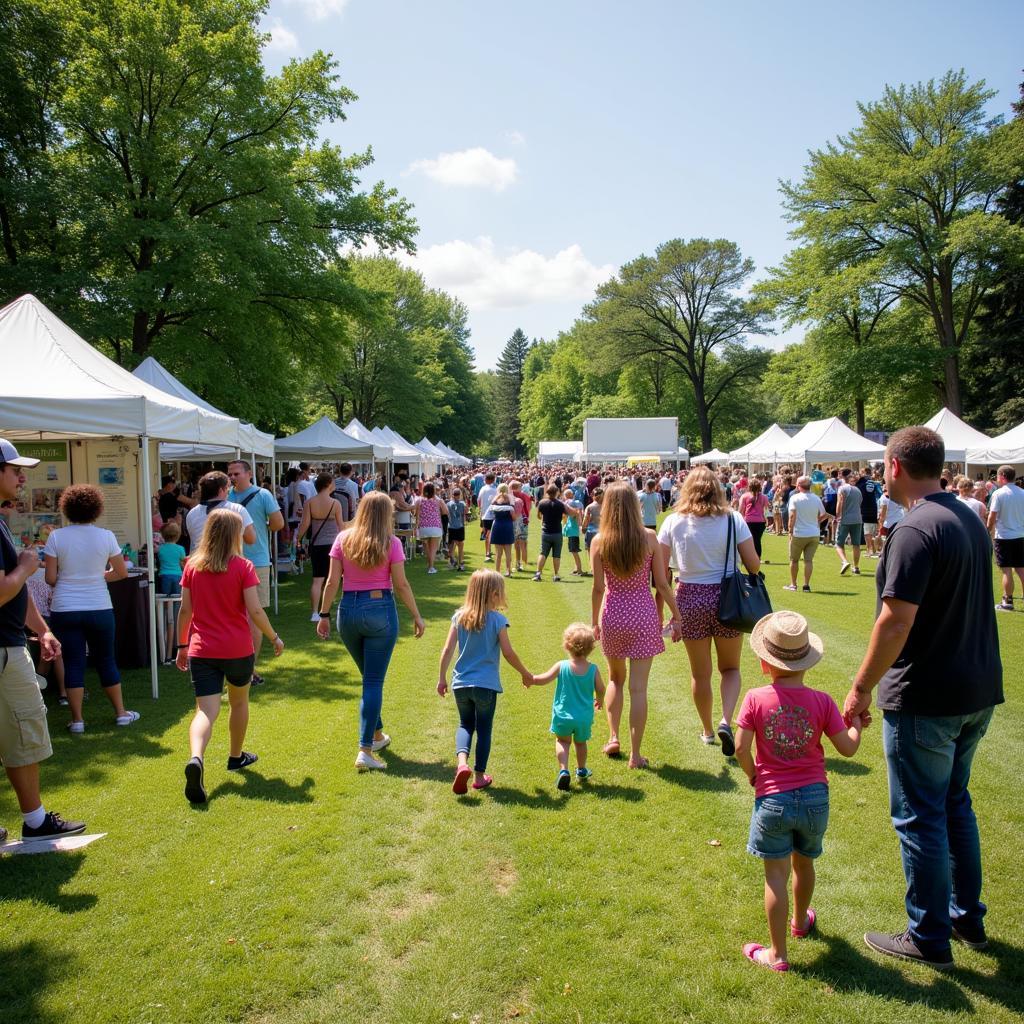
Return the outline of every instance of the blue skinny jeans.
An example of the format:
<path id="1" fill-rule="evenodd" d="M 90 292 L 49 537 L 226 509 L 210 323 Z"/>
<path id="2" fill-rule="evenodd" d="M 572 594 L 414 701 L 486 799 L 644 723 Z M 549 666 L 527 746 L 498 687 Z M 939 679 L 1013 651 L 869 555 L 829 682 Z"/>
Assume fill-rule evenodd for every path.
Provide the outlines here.
<path id="1" fill-rule="evenodd" d="M 343 592 L 337 615 L 337 628 L 340 637 L 362 676 L 362 697 L 360 707 L 360 747 L 371 747 L 376 730 L 383 728 L 381 716 L 384 678 L 398 637 L 398 617 L 392 592 L 388 590 Z"/>
<path id="2" fill-rule="evenodd" d="M 474 772 L 485 772 L 491 747 L 493 721 L 498 693 L 494 690 L 475 686 L 454 687 L 453 691 L 460 719 L 460 723 L 456 733 L 456 753 L 470 753 L 474 731 L 476 735 L 476 752 L 474 766 Z"/>

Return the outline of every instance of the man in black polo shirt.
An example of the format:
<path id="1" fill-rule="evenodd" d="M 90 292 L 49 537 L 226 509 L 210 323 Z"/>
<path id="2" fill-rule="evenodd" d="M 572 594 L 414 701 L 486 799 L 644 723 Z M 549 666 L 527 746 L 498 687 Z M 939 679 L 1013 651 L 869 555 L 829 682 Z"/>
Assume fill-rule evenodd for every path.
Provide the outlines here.
<path id="1" fill-rule="evenodd" d="M 1002 672 L 993 601 L 990 539 L 977 513 L 939 486 L 945 454 L 941 436 L 925 427 L 909 427 L 891 436 L 885 454 L 885 481 L 891 498 L 911 510 L 890 533 L 876 574 L 879 608 L 869 645 L 844 706 L 846 718 L 868 711 L 874 686 L 881 682 L 877 706 L 884 711 L 883 738 L 889 781 L 891 819 L 899 837 L 905 878 L 908 926 L 902 934 L 868 933 L 864 941 L 878 952 L 943 968 L 952 967 L 951 937 L 975 949 L 987 945 L 983 917 L 980 838 L 968 788 L 972 760 L 997 704 L 1003 703 Z"/>
<path id="2" fill-rule="evenodd" d="M 27 590 L 26 581 L 40 566 L 35 549 L 25 549 L 19 555 L 5 520 L 0 518 L 0 692 L 0 760 L 13 787 L 23 816 L 22 837 L 24 841 L 51 839 L 84 832 L 85 823 L 65 821 L 58 813 L 46 811 L 40 797 L 39 762 L 51 756 L 52 750 L 46 720 L 46 710 L 38 687 L 34 666 L 26 646 L 25 625 L 39 636 L 44 658 L 49 661 L 60 654 L 60 645 L 43 620 Z M 0 439 L 0 501 L 13 501 L 25 483 L 23 468 L 37 466 L 38 460 L 20 457 L 14 446 L 5 439 Z"/>

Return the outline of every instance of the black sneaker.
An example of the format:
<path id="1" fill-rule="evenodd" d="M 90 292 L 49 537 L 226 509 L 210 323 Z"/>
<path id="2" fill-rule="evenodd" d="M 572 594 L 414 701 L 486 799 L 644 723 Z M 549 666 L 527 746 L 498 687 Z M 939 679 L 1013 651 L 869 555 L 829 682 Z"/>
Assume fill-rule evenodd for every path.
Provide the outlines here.
<path id="1" fill-rule="evenodd" d="M 802 587 L 802 591 L 805 592 L 811 592 L 811 588 L 808 584 L 804 584 Z"/>
<path id="2" fill-rule="evenodd" d="M 972 949 L 979 950 L 987 948 L 988 944 L 987 936 L 983 925 L 971 925 L 965 920 L 952 923 L 952 935 L 953 939 Z"/>
<path id="3" fill-rule="evenodd" d="M 258 754 L 243 751 L 239 757 L 228 757 L 227 770 L 232 771 L 237 771 L 246 768 L 250 766 L 258 761 Z"/>
<path id="4" fill-rule="evenodd" d="M 204 766 L 201 758 L 193 757 L 187 763 L 184 770 L 186 779 L 185 794 L 188 801 L 195 804 L 206 803 L 207 795 L 203 783 Z"/>
<path id="5" fill-rule="evenodd" d="M 264 684 L 265 682 L 264 678 L 258 673 L 254 672 L 251 678 L 250 683 L 251 687 L 256 687 Z"/>
<path id="6" fill-rule="evenodd" d="M 735 743 L 732 729 L 726 722 L 722 722 L 718 727 L 717 732 L 722 748 L 722 752 L 725 757 L 732 757 L 735 753 Z"/>
<path id="7" fill-rule="evenodd" d="M 45 840 L 79 834 L 85 831 L 86 826 L 84 822 L 76 821 L 65 821 L 57 812 L 47 812 L 40 826 L 33 828 L 23 823 L 22 830 L 22 840 L 27 842 Z"/>
<path id="8" fill-rule="evenodd" d="M 939 970 L 951 969 L 954 965 L 951 950 L 940 955 L 924 953 L 919 947 L 908 931 L 894 934 L 871 932 L 865 934 L 864 939 L 867 945 L 875 951 L 885 955 L 921 963 Z"/>

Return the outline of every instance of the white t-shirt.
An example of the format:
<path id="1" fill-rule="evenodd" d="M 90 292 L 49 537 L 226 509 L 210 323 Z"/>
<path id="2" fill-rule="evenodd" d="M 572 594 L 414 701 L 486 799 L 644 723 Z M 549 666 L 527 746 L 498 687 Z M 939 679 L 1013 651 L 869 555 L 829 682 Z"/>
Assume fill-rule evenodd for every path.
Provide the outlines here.
<path id="1" fill-rule="evenodd" d="M 1024 490 L 1014 484 L 1005 484 L 994 491 L 990 497 L 989 512 L 996 512 L 995 538 L 999 540 L 1015 539 L 1024 537 Z"/>
<path id="2" fill-rule="evenodd" d="M 796 515 L 792 536 L 796 538 L 814 537 L 819 536 L 820 530 L 818 517 L 825 514 L 825 508 L 820 498 L 812 492 L 803 492 L 798 489 L 791 494 L 788 505 L 790 514 L 795 511 Z"/>
<path id="3" fill-rule="evenodd" d="M 316 487 L 314 481 L 307 479 L 299 479 L 297 482 L 297 490 L 303 499 L 301 503 L 297 503 L 297 507 L 301 510 L 301 505 L 312 498 L 316 497 Z"/>
<path id="4" fill-rule="evenodd" d="M 680 580 L 687 583 L 720 583 L 725 572 L 728 535 L 728 520 L 726 515 L 696 516 L 672 512 L 664 520 L 658 533 L 659 542 L 671 550 Z M 735 539 L 737 544 L 751 538 L 750 528 L 736 511 L 730 510 L 728 514 L 732 516 L 735 523 Z M 742 561 L 736 553 L 736 568 L 742 570 Z M 734 570 L 731 554 L 729 560 L 730 573 Z"/>
<path id="5" fill-rule="evenodd" d="M 958 500 L 966 505 L 982 518 L 984 519 L 986 515 L 986 508 L 984 503 L 977 499 L 972 497 L 964 497 L 958 494 Z"/>
<path id="6" fill-rule="evenodd" d="M 114 534 L 110 531 L 91 524 L 73 524 L 51 532 L 44 548 L 44 554 L 58 559 L 58 575 L 50 610 L 60 612 L 110 609 L 112 605 L 104 574 L 110 557 L 121 554 L 121 549 Z"/>
<path id="7" fill-rule="evenodd" d="M 478 497 L 478 504 L 481 514 L 481 520 L 492 520 L 494 516 L 488 514 L 490 506 L 497 494 L 497 488 L 494 484 L 486 485 L 481 488 Z"/>
<path id="8" fill-rule="evenodd" d="M 207 508 L 202 504 L 198 504 L 187 513 L 186 520 L 186 526 L 191 542 L 192 550 L 194 551 L 202 535 L 208 513 Z M 225 509 L 235 512 L 241 516 L 243 525 L 243 530 L 252 524 L 252 519 L 247 509 L 240 504 L 225 500 L 215 508 L 219 509 Z"/>
<path id="9" fill-rule="evenodd" d="M 662 491 L 671 491 L 673 480 L 666 475 L 659 480 L 659 489 Z"/>
<path id="10" fill-rule="evenodd" d="M 879 501 L 879 519 L 885 529 L 890 529 L 903 519 L 907 513 L 905 507 L 894 501 L 888 496 L 883 494 Z"/>

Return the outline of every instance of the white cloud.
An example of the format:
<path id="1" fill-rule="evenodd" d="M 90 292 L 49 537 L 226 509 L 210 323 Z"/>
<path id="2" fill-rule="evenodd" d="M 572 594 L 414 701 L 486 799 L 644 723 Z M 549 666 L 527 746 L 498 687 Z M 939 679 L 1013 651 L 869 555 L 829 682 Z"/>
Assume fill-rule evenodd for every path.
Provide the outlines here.
<path id="1" fill-rule="evenodd" d="M 511 158 L 499 158 L 483 147 L 476 147 L 465 150 L 441 154 L 435 159 L 420 159 L 413 162 L 403 173 L 407 175 L 421 173 L 441 184 L 462 187 L 481 187 L 501 191 L 517 180 L 518 170 L 515 160 Z"/>
<path id="2" fill-rule="evenodd" d="M 509 309 L 540 303 L 588 300 L 598 285 L 609 279 L 617 271 L 613 265 L 598 266 L 589 261 L 578 244 L 573 244 L 549 257 L 529 249 L 498 250 L 491 238 L 484 236 L 471 241 L 456 240 L 423 248 L 414 256 L 399 257 L 423 274 L 429 285 L 453 293 L 471 309 Z"/>
<path id="3" fill-rule="evenodd" d="M 291 6 L 298 6 L 306 15 L 314 20 L 324 20 L 332 16 L 339 16 L 348 4 L 348 0 L 285 0 Z"/>
<path id="4" fill-rule="evenodd" d="M 526 138 L 525 134 L 517 130 L 509 130 L 505 132 L 505 138 L 511 145 L 521 146 L 526 144 Z"/>
<path id="5" fill-rule="evenodd" d="M 273 18 L 265 28 L 270 33 L 270 38 L 266 46 L 267 52 L 294 53 L 298 51 L 299 45 L 297 36 L 278 18 Z"/>

